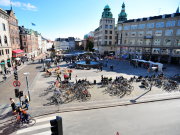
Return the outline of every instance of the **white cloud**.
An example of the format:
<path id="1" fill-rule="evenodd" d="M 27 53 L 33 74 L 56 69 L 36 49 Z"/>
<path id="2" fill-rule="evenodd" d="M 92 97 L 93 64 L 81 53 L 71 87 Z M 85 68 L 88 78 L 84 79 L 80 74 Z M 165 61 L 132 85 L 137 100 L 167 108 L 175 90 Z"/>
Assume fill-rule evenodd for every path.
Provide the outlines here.
<path id="1" fill-rule="evenodd" d="M 0 5 L 3 6 L 10 6 L 11 3 L 13 5 L 11 6 L 18 7 L 19 7 L 25 10 L 37 11 L 37 7 L 29 3 L 22 3 L 18 1 L 9 2 L 11 1 L 9 0 L 0 0 Z"/>
<path id="2" fill-rule="evenodd" d="M 27 3 L 24 3 L 22 4 L 24 8 L 23 9 L 35 11 L 37 11 L 37 6 L 36 8 L 33 4 L 32 6 L 30 3 L 25 4 Z"/>
<path id="3" fill-rule="evenodd" d="M 0 0 L 0 5 L 5 6 L 9 6 L 10 4 L 10 0 Z"/>

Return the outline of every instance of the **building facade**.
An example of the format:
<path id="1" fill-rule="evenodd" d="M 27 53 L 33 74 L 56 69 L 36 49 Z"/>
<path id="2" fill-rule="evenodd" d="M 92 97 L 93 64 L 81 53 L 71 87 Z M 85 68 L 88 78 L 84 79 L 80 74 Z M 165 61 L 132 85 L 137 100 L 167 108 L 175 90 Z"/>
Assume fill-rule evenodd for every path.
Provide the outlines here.
<path id="1" fill-rule="evenodd" d="M 4 72 L 4 69 L 8 67 L 11 67 L 11 62 L 12 52 L 10 39 L 9 30 L 9 26 L 8 21 L 9 17 L 6 11 L 5 11 L 0 8 L 0 71 Z"/>
<path id="2" fill-rule="evenodd" d="M 12 50 L 15 50 L 20 49 L 20 44 L 19 31 L 18 20 L 16 18 L 15 14 L 12 9 L 11 7 L 11 10 L 6 10 L 8 15 L 9 15 L 9 20 L 8 18 L 9 23 L 9 27 L 10 37 Z"/>
<path id="3" fill-rule="evenodd" d="M 104 12 L 102 13 L 102 17 L 100 21 L 99 26 L 94 32 L 94 49 L 99 51 L 101 55 L 102 54 L 107 54 L 107 52 L 114 52 L 116 57 L 133 59 L 136 58 L 140 59 L 151 60 L 155 62 L 170 63 L 176 63 L 176 64 L 180 63 L 180 14 L 178 9 L 176 13 L 142 18 L 134 19 L 127 20 L 127 15 L 125 11 L 125 5 L 123 2 L 121 11 L 118 16 L 118 20 L 115 28 L 115 20 L 112 16 L 112 14 L 108 5 L 104 7 Z"/>
<path id="4" fill-rule="evenodd" d="M 74 50 L 75 48 L 75 38 L 73 37 L 69 37 L 67 38 L 57 38 L 54 43 L 56 51 L 57 50 Z"/>
<path id="5" fill-rule="evenodd" d="M 118 22 L 117 32 L 118 38 L 117 53 L 118 53 L 122 56 L 127 56 L 131 59 L 136 58 L 140 59 L 151 60 L 155 62 L 170 63 L 180 63 L 180 15 L 179 13 L 175 13 L 173 14 L 169 14 L 156 16 L 145 18 L 135 19 L 129 20 L 122 22 Z"/>
<path id="6" fill-rule="evenodd" d="M 107 4 L 104 8 L 104 10 L 102 14 L 102 16 L 99 23 L 99 26 L 96 30 L 95 28 L 94 35 L 94 49 L 98 51 L 99 51 L 100 54 L 106 54 L 110 53 L 115 52 L 115 18 L 113 18 L 113 13 L 112 15 L 111 10 L 109 6 Z"/>
<path id="7" fill-rule="evenodd" d="M 29 58 L 36 57 L 38 54 L 38 47 L 39 49 L 38 40 L 38 32 L 31 29 L 27 29 L 23 27 L 25 26 L 19 26 L 20 34 L 20 38 L 21 48 L 24 52 L 27 57 Z"/>

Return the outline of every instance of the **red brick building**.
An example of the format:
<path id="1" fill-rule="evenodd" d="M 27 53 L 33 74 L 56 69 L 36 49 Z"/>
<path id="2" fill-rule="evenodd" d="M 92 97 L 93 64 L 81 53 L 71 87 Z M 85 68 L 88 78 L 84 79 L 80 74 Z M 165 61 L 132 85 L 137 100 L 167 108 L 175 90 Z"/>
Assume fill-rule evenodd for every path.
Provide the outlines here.
<path id="1" fill-rule="evenodd" d="M 27 57 L 29 57 L 29 58 L 37 56 L 38 48 L 38 32 L 31 29 L 27 29 L 23 27 L 25 26 L 21 26 L 19 27 L 20 33 L 20 37 L 21 49 L 23 50 Z"/>
<path id="2" fill-rule="evenodd" d="M 15 14 L 12 9 L 11 7 L 11 10 L 6 10 L 6 11 L 9 16 L 8 23 L 9 21 L 9 30 L 11 43 L 12 51 L 15 50 L 20 49 L 20 44 L 19 33 L 18 20 L 16 18 Z"/>

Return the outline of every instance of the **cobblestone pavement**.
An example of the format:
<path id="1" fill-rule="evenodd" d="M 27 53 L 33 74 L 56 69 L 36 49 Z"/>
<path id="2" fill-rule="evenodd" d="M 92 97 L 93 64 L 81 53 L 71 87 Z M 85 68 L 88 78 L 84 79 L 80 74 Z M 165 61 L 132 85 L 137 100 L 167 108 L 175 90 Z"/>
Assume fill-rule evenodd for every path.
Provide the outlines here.
<path id="1" fill-rule="evenodd" d="M 47 100 L 53 93 L 51 92 L 47 95 L 42 95 L 44 91 L 52 82 L 56 80 L 56 76 L 54 74 L 50 77 L 46 78 L 43 76 L 44 72 L 40 72 L 37 76 L 35 81 L 34 81 L 31 93 L 32 97 L 32 100 L 30 106 L 30 112 L 35 116 L 43 114 L 56 112 L 58 109 L 61 110 L 70 107 L 74 107 L 90 105 L 101 103 L 106 103 L 115 101 L 119 101 L 119 102 L 127 100 L 134 99 L 146 92 L 148 91 L 139 87 L 140 83 L 135 83 L 133 84 L 134 88 L 134 90 L 130 95 L 126 95 L 122 97 L 112 96 L 111 96 L 103 91 L 106 88 L 102 88 L 98 85 L 94 85 L 94 87 L 89 89 L 89 90 L 91 94 L 91 99 L 85 102 L 81 102 L 75 101 L 65 104 L 60 105 L 59 107 L 55 105 L 49 105 L 49 101 Z M 130 64 L 126 61 L 109 61 L 109 65 L 114 65 L 114 71 L 109 71 L 109 66 L 104 68 L 102 72 L 97 70 L 97 69 L 86 70 L 82 70 L 72 69 L 73 70 L 72 75 L 72 82 L 75 82 L 76 79 L 85 79 L 85 78 L 91 82 L 92 84 L 96 79 L 97 83 L 101 81 L 101 75 L 115 79 L 116 76 L 122 76 L 126 78 L 131 78 L 129 77 L 136 75 L 134 76 L 142 75 L 144 76 L 149 74 L 146 69 L 142 68 L 135 68 L 129 65 Z M 154 87 L 153 86 L 151 91 L 150 91 L 145 95 L 143 97 L 154 95 L 163 94 L 167 94 L 166 92 L 161 89 Z M 164 73 L 168 75 L 173 75 L 180 72 L 176 66 L 169 66 L 165 72 Z M 61 68 L 65 68 L 69 65 L 63 62 L 60 65 Z M 152 74 L 154 73 L 149 73 Z"/>

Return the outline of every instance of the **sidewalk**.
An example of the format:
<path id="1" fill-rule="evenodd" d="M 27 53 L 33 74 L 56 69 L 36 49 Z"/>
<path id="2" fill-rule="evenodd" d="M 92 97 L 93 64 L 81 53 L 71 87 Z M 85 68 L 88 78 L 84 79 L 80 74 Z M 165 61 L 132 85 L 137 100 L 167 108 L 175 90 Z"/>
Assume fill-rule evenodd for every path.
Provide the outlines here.
<path id="1" fill-rule="evenodd" d="M 26 65 L 30 62 L 25 62 L 25 63 L 20 65 L 20 66 L 17 67 L 18 70 L 17 71 L 21 70 L 22 69 L 26 66 L 28 66 Z M 10 68 L 11 73 L 6 75 L 7 79 L 13 75 L 14 71 L 13 72 L 13 67 Z M 3 77 L 2 79 L 3 75 L 0 75 L 0 82 L 3 82 Z"/>

